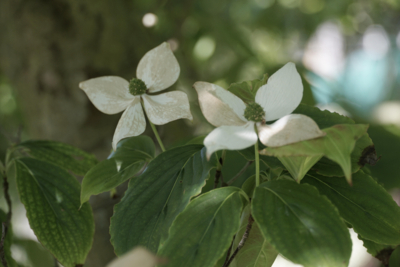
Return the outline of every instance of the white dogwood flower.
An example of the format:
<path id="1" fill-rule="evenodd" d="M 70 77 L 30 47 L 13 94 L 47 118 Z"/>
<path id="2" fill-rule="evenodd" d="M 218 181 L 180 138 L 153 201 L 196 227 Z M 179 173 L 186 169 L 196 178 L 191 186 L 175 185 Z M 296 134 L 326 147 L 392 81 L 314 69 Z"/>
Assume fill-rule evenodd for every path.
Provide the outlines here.
<path id="1" fill-rule="evenodd" d="M 119 121 L 113 137 L 112 146 L 115 151 L 117 144 L 121 139 L 139 135 L 144 132 L 146 125 L 144 114 L 142 108 L 142 102 L 148 119 L 154 124 L 158 125 L 162 125 L 174 120 L 183 118 L 192 119 L 189 102 L 186 93 L 178 91 L 169 92 L 157 95 L 152 95 L 147 93 L 156 93 L 169 87 L 177 81 L 180 72 L 180 68 L 178 63 L 170 48 L 169 44 L 165 42 L 146 53 L 139 63 L 137 69 L 136 77 L 129 82 L 121 77 L 113 76 L 108 76 L 91 79 L 80 83 L 79 86 L 86 93 L 93 104 L 102 112 L 108 114 L 114 114 L 124 111 Z"/>
<path id="2" fill-rule="evenodd" d="M 213 125 L 218 127 L 208 134 L 204 141 L 207 151 L 208 158 L 213 152 L 224 149 L 233 150 L 238 150 L 246 148 L 255 144 L 258 140 L 256 130 L 257 129 L 259 139 L 265 146 L 276 147 L 310 139 L 321 137 L 325 135 L 314 121 L 307 116 L 298 114 L 291 114 L 300 103 L 303 95 L 303 87 L 301 79 L 295 67 L 294 63 L 288 63 L 271 76 L 265 85 L 261 86 L 257 92 L 255 98 L 255 102 L 247 105 L 238 97 L 232 93 L 217 85 L 205 82 L 197 82 L 193 85 L 198 94 L 200 107 L 206 119 Z M 279 120 L 269 125 L 264 122 L 278 120 Z"/>

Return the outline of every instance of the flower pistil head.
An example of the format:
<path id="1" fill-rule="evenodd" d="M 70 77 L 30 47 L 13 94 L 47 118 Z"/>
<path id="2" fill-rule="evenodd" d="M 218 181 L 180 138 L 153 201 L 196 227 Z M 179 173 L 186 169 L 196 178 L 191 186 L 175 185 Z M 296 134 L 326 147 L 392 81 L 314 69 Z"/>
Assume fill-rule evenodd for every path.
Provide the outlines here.
<path id="1" fill-rule="evenodd" d="M 146 93 L 147 88 L 145 83 L 141 79 L 135 78 L 134 78 L 130 81 L 129 86 L 129 90 L 130 94 L 134 95 L 134 96 L 138 95 L 142 95 L 142 94 Z"/>
<path id="2" fill-rule="evenodd" d="M 264 120 L 265 114 L 264 110 L 259 104 L 255 103 L 250 103 L 246 108 L 244 113 L 244 117 L 249 121 L 260 122 Z"/>

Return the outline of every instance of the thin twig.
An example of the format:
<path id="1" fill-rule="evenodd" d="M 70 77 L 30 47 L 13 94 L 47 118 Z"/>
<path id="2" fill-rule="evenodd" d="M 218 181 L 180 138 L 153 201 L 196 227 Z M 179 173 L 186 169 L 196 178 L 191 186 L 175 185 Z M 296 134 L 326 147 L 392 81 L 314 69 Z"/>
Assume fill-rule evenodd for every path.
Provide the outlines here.
<path id="1" fill-rule="evenodd" d="M 225 257 L 225 261 L 226 263 L 229 259 L 231 254 L 231 252 L 234 242 L 236 235 L 235 236 L 234 235 L 230 246 L 227 252 L 226 259 Z"/>
<path id="2" fill-rule="evenodd" d="M 216 170 L 214 182 L 214 189 L 218 187 L 219 181 L 220 177 L 221 179 L 222 174 L 221 170 Z"/>
<path id="3" fill-rule="evenodd" d="M 233 260 L 236 255 L 237 255 L 239 251 L 244 245 L 250 233 L 254 220 L 251 214 L 250 214 L 246 228 L 245 232 L 242 237 L 241 241 L 239 242 L 238 246 L 235 250 L 231 257 L 224 263 L 223 267 L 228 267 Z"/>
<path id="4" fill-rule="evenodd" d="M 11 220 L 12 212 L 12 208 L 11 199 L 9 193 L 9 185 L 5 171 L 3 173 L 3 188 L 6 201 L 6 202 L 8 206 L 8 211 L 6 219 L 6 221 L 2 223 L 2 232 L 0 244 L 0 255 L 1 261 L 4 267 L 8 267 L 8 265 L 5 256 L 5 251 L 4 246 L 5 240 L 8 230 L 9 225 Z"/>
<path id="5" fill-rule="evenodd" d="M 226 183 L 229 185 L 233 184 L 247 169 L 254 161 L 248 161 L 245 165 L 239 172 L 236 176 L 235 176 L 229 181 Z"/>

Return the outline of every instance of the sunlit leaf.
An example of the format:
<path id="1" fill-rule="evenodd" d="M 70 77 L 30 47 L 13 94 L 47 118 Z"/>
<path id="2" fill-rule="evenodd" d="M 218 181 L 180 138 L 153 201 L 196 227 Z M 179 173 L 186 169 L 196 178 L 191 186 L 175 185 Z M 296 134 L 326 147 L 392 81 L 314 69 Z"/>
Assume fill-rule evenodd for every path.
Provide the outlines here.
<path id="1" fill-rule="evenodd" d="M 85 175 L 87 171 L 96 165 L 97 161 L 94 155 L 90 154 L 75 147 L 64 143 L 52 141 L 38 140 L 30 140 L 21 143 L 17 146 L 28 149 L 28 153 L 33 157 L 41 160 L 46 161 L 59 166 L 63 168 L 71 171 L 79 175 Z"/>
<path id="2" fill-rule="evenodd" d="M 308 185 L 299 185 L 293 181 L 283 180 L 277 180 L 261 184 L 256 190 L 254 199 L 252 201 L 252 214 L 262 233 L 268 242 L 273 245 L 275 249 L 285 257 L 295 263 L 301 264 L 307 267 L 311 266 L 330 267 L 347 266 L 351 252 L 351 241 L 349 233 L 346 226 L 340 217 L 336 209 L 326 197 L 319 195 L 318 191 L 313 187 Z"/>
<path id="3" fill-rule="evenodd" d="M 331 127 L 338 124 L 356 124 L 351 118 L 341 115 L 337 113 L 326 110 L 320 110 L 319 108 L 307 105 L 301 104 L 292 113 L 302 114 L 307 116 L 311 118 L 316 122 L 320 129 Z M 361 158 L 366 156 L 364 152 L 368 152 L 368 148 L 373 146 L 372 141 L 366 133 L 358 139 L 351 154 L 352 168 L 352 172 L 358 171 L 365 163 L 360 162 Z M 328 158 L 324 157 L 313 166 L 313 170 L 315 170 L 319 173 L 328 176 L 342 176 L 343 172 L 340 166 Z"/>
<path id="4" fill-rule="evenodd" d="M 352 125 L 348 124 L 344 124 L 340 125 L 337 125 L 321 130 L 327 133 L 325 137 L 309 140 L 274 148 L 270 147 L 263 150 L 261 154 L 280 157 L 304 156 L 309 157 L 325 156 L 340 165 L 347 180 L 351 182 L 352 165 L 351 156 L 355 143 L 366 131 L 368 127 L 367 125 L 357 124 Z"/>
<path id="5" fill-rule="evenodd" d="M 57 258 L 60 263 L 66 267 L 74 267 L 78 264 L 83 264 L 90 249 L 93 241 L 94 229 L 94 223 L 92 211 L 88 203 L 83 204 L 80 209 L 80 185 L 76 178 L 63 169 L 57 166 L 38 159 L 28 158 L 20 158 L 15 161 L 17 182 L 19 196 L 27 211 L 27 215 L 30 225 L 41 244 L 45 247 Z"/>
<path id="6" fill-rule="evenodd" d="M 223 254 L 230 245 L 233 235 L 239 230 L 240 217 L 243 207 L 247 202 L 243 197 L 244 193 L 239 188 L 233 187 L 225 187 L 213 190 L 194 199 L 180 215 L 176 219 L 172 225 L 169 233 L 169 237 L 160 250 L 159 257 L 165 257 L 168 261 L 165 267 L 202 267 L 213 266 L 223 255 Z"/>
<path id="7" fill-rule="evenodd" d="M 128 179 L 133 177 L 144 167 L 146 163 L 153 159 L 155 152 L 155 146 L 153 141 L 148 136 L 138 136 L 125 139 L 118 143 L 117 150 L 111 154 L 111 156 L 106 160 L 99 163 L 86 174 L 82 182 L 81 203 L 88 201 L 91 195 L 95 195 L 113 189 Z"/>
<path id="8" fill-rule="evenodd" d="M 359 233 L 364 238 L 381 244 L 392 245 L 400 245 L 400 208 L 384 188 L 377 184 L 375 180 L 361 171 L 353 174 L 353 185 L 349 186 L 343 179 L 328 177 L 316 174 L 307 174 L 302 182 L 315 186 L 321 194 L 327 196 L 330 200 L 338 209 L 342 218 L 351 224 L 355 232 Z"/>
<path id="9" fill-rule="evenodd" d="M 215 165 L 213 161 L 207 161 L 205 153 L 205 148 L 201 145 L 188 145 L 175 148 L 162 153 L 152 160 L 142 175 L 130 181 L 129 187 L 120 203 L 115 206 L 115 211 L 111 221 L 110 234 L 111 232 L 111 241 L 117 255 L 121 255 L 136 246 L 143 246 L 156 253 L 160 243 L 167 237 L 169 228 L 175 218 L 186 206 L 191 198 L 200 193 L 206 179 L 208 178 L 210 169 Z"/>
<path id="10" fill-rule="evenodd" d="M 315 156 L 298 156 L 278 157 L 278 158 L 290 173 L 294 179 L 298 182 L 302 181 L 301 180 L 305 175 L 311 168 L 317 162 L 321 159 L 322 155 L 319 155 Z"/>

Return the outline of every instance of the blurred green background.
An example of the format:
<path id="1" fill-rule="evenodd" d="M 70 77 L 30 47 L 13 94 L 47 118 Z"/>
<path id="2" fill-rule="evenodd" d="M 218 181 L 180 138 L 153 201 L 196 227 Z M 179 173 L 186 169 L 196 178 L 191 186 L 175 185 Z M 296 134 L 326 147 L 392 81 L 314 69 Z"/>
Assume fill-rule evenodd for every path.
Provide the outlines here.
<path id="1" fill-rule="evenodd" d="M 346 114 L 357 121 L 370 124 L 369 133 L 381 158 L 375 166 L 368 167 L 375 178 L 398 199 L 400 184 L 400 43 L 400 2 L 396 0 L 329 1 L 325 0 L 204 0 L 200 1 L 82 0 L 0 0 L 0 157 L 4 160 L 4 153 L 10 142 L 22 139 L 50 139 L 66 142 L 96 154 L 101 161 L 110 153 L 112 136 L 120 115 L 105 115 L 97 110 L 78 87 L 80 81 L 104 75 L 115 75 L 130 79 L 134 77 L 139 60 L 146 52 L 167 40 L 175 53 L 181 68 L 180 80 L 168 90 L 180 90 L 188 93 L 194 121 L 179 120 L 158 128 L 165 145 L 169 147 L 183 143 L 195 136 L 206 134 L 213 128 L 202 116 L 192 84 L 197 81 L 213 82 L 227 88 L 230 83 L 259 78 L 266 73 L 271 74 L 288 61 L 294 62 L 304 79 L 305 90 L 303 102 Z M 87 266 L 103 266 L 115 256 L 109 242 L 108 227 L 113 205 L 119 200 L 111 201 L 107 193 L 91 198 L 96 222 L 96 233 L 94 247 L 88 258 Z M 54 266 L 53 261 L 34 240 L 31 232 L 23 230 L 27 227 L 23 208 L 18 202 L 14 186 L 14 213 L 15 251 L 19 256 L 19 261 L 27 266 Z M 150 127 L 144 133 L 153 137 Z M 41 252 L 48 256 L 37 257 Z"/>

